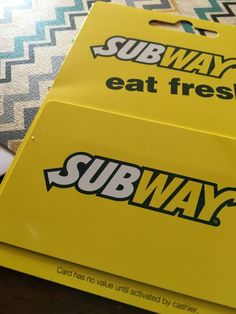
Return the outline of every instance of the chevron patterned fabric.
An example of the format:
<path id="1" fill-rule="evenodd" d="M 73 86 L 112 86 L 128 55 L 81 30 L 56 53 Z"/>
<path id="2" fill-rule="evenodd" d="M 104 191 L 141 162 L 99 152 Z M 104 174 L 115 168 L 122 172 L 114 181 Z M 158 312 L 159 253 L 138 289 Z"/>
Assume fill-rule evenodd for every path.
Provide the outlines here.
<path id="1" fill-rule="evenodd" d="M 89 0 L 9 0 L 0 0 L 0 143 L 15 153 L 54 79 L 64 59 L 84 21 L 94 1 Z M 223 23 L 236 24 L 236 1 L 215 0 L 119 0 L 106 0 L 108 1 L 141 8 L 175 13 Z M 188 32 L 194 32 L 189 25 L 183 25 L 184 30 Z"/>

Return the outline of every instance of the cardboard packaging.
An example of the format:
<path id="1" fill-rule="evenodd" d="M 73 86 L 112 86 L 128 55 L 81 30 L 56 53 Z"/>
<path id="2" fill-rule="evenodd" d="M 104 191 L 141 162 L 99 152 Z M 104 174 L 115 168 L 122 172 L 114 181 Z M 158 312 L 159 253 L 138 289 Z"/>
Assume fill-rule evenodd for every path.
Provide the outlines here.
<path id="1" fill-rule="evenodd" d="M 225 313 L 236 313 L 235 231 L 236 211 L 235 157 L 236 152 L 235 101 L 236 97 L 235 70 L 236 64 L 235 51 L 236 31 L 235 27 L 184 18 L 198 28 L 216 32 L 215 38 L 180 32 L 155 26 L 155 21 L 176 24 L 182 17 L 103 3 L 96 2 L 41 109 L 31 127 L 9 171 L 0 188 L 0 264 L 7 267 L 163 314 L 190 313 L 206 314 Z"/>

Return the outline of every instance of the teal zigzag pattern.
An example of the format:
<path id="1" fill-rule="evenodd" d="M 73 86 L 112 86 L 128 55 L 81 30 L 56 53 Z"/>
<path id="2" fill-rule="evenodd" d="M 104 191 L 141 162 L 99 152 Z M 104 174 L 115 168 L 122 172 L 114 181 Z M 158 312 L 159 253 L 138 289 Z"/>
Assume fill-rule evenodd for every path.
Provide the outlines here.
<path id="1" fill-rule="evenodd" d="M 210 5 L 206 7 L 195 7 L 194 5 L 193 9 L 198 17 L 201 19 L 206 20 L 212 20 L 216 22 L 219 22 L 219 18 L 222 17 L 228 18 L 232 18 L 236 16 L 232 10 L 231 10 L 230 6 L 235 6 L 236 2 L 234 1 L 214 0 L 207 0 L 207 3 Z M 194 33 L 192 26 L 187 24 L 183 26 L 186 32 L 189 32 Z M 206 35 L 204 31 L 199 29 L 199 33 L 203 35 Z"/>
<path id="2" fill-rule="evenodd" d="M 210 7 L 206 8 L 195 8 L 195 11 L 200 19 L 208 20 L 208 18 L 207 14 L 210 13 L 219 13 L 223 11 L 217 0 L 208 0 Z"/>
<path id="3" fill-rule="evenodd" d="M 24 56 L 24 43 L 28 42 L 41 41 L 45 40 L 46 38 L 46 27 L 49 26 L 58 26 L 65 25 L 65 13 L 68 12 L 72 12 L 83 11 L 83 5 L 81 0 L 75 0 L 75 5 L 71 7 L 57 7 L 55 8 L 56 14 L 56 19 L 54 20 L 40 21 L 36 22 L 36 35 L 28 36 L 19 36 L 15 38 L 14 43 L 14 51 L 10 52 L 0 52 L 0 58 L 3 59 L 9 59 L 16 58 Z"/>
<path id="4" fill-rule="evenodd" d="M 70 26 L 68 27 L 63 27 L 63 25 L 59 27 L 53 28 L 51 28 L 49 32 L 50 34 L 50 41 L 48 42 L 42 41 L 42 43 L 33 44 L 29 44 L 28 51 L 29 58 L 27 57 L 26 59 L 18 61 L 6 61 L 5 77 L 0 79 L 0 83 L 6 83 L 11 81 L 11 70 L 12 66 L 19 65 L 21 65 L 29 63 L 34 63 L 35 61 L 35 48 L 52 46 L 56 46 L 56 38 L 55 33 L 61 31 L 66 31 L 75 30 L 76 26 L 74 18 L 77 16 L 81 16 L 81 17 L 86 15 L 88 14 L 82 12 L 80 13 L 69 14 Z"/>
<path id="5" fill-rule="evenodd" d="M 172 8 L 172 1 L 168 0 L 162 0 L 158 1 L 149 1 L 143 2 L 142 0 L 142 6 L 144 9 L 153 10 L 159 10 L 168 9 Z M 136 6 L 136 3 L 140 2 L 140 0 L 126 0 L 126 4 L 129 6 Z"/>
<path id="6" fill-rule="evenodd" d="M 226 12 L 220 13 L 219 12 L 211 14 L 211 18 L 215 21 L 217 22 L 221 21 L 218 19 L 223 18 L 234 18 L 234 22 L 235 21 L 236 15 L 232 9 L 233 6 L 236 7 L 236 1 L 226 1 L 222 2 L 222 4 L 224 7 Z"/>
<path id="7" fill-rule="evenodd" d="M 64 59 L 64 56 L 55 56 L 51 58 L 52 69 L 52 73 L 48 73 L 29 75 L 28 80 L 29 92 L 22 94 L 19 93 L 5 96 L 3 102 L 3 107 L 7 104 L 9 108 L 8 115 L 12 116 L 14 113 L 14 104 L 17 102 L 27 102 L 41 99 L 39 86 L 41 82 L 46 81 L 52 81 L 55 77 Z M 15 130 L 5 131 L 1 132 L 1 144 L 7 147 L 7 143 L 11 140 L 19 139 L 23 139 L 24 135 L 35 115 L 37 113 L 38 107 L 30 107 L 24 109 L 24 113 L 23 122 L 24 127 L 17 130 L 17 134 Z"/>
<path id="8" fill-rule="evenodd" d="M 32 0 L 25 0 L 25 1 L 24 5 L 14 6 L 5 7 L 4 10 L 4 16 L 1 20 L 0 18 L 0 24 L 12 23 L 12 15 L 14 11 L 22 10 L 32 8 Z"/>
<path id="9" fill-rule="evenodd" d="M 56 32 L 67 33 L 76 30 L 78 26 L 74 20 L 79 17 L 82 18 L 88 13 L 83 11 L 84 7 L 82 1 L 78 0 L 74 0 L 74 5 L 69 5 L 66 7 L 55 7 L 55 18 L 46 20 L 38 21 L 35 24 L 35 36 L 29 36 L 25 35 L 21 36 L 17 36 L 14 40 L 14 50 L 6 52 L 0 54 L 2 62 L 1 67 L 5 59 L 5 78 L 0 79 L 1 84 L 12 82 L 11 73 L 12 66 L 17 66 L 21 67 L 25 64 L 35 63 L 36 61 L 35 49 L 43 49 L 57 46 Z M 4 94 L 3 101 L 0 105 L 0 144 L 7 146 L 9 146 L 9 141 L 22 139 L 29 126 L 29 125 L 45 95 L 41 94 L 40 88 L 37 88 L 37 83 L 47 80 L 52 82 L 60 66 L 56 66 L 55 61 L 59 65 L 62 63 L 57 60 L 64 59 L 63 55 L 54 58 L 52 63 L 54 71 L 52 75 L 48 75 L 46 71 L 47 71 L 48 66 L 44 69 L 45 73 L 40 74 L 36 73 L 33 77 L 31 72 L 25 72 L 25 77 L 28 78 L 28 85 L 30 90 L 29 94 L 24 94 L 20 93 L 21 80 L 14 82 L 14 86 L 19 85 L 19 94 L 11 93 Z M 11 12 L 21 9 L 29 9 L 32 2 L 29 1 L 25 1 L 25 5 L 4 9 L 4 18 L 0 21 L 5 24 L 12 22 L 12 16 Z M 22 109 L 23 117 L 17 117 L 18 120 L 23 121 L 24 128 L 14 127 L 15 111 L 15 104 L 20 102 Z M 32 100 L 35 106 L 31 108 L 27 108 L 26 103 Z M 7 124 L 12 123 L 13 125 L 12 130 L 5 126 Z M 23 60 L 13 60 L 20 56 L 23 57 Z M 68 42 L 67 44 L 68 48 L 64 48 L 66 52 L 69 47 Z M 68 20 L 69 17 L 69 26 L 66 25 Z M 24 45 L 28 42 L 28 46 Z M 38 70 L 42 71 L 42 67 Z M 46 40 L 46 34 L 48 39 Z"/>

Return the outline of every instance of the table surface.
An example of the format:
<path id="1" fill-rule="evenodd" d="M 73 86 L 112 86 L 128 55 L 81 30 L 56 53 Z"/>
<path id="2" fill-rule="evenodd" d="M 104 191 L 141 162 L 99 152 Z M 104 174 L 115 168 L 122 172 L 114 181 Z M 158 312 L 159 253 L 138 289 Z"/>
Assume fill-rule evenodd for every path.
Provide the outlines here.
<path id="1" fill-rule="evenodd" d="M 67 287 L 31 276 L 20 273 L 15 271 L 0 267 L 0 314 L 50 314 L 101 314 L 140 314 L 151 313 L 151 312 L 140 309 L 94 295 L 82 291 Z"/>

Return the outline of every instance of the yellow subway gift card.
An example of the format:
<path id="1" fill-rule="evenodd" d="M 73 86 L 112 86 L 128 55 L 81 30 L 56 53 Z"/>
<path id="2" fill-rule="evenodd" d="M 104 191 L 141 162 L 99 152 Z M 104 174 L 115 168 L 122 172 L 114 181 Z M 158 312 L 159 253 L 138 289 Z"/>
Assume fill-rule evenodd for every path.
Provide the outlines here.
<path id="1" fill-rule="evenodd" d="M 179 32 L 163 28 L 154 27 L 150 21 L 158 20 L 173 24 L 177 23 L 180 17 L 103 3 L 99 3 L 94 6 L 43 105 L 31 127 L 0 189 L 0 249 L 2 265 L 64 284 L 164 314 L 187 313 L 207 314 L 236 312 L 235 234 L 236 206 L 235 156 L 236 152 L 235 124 L 234 124 L 236 85 L 233 79 L 236 64 L 235 51 L 227 41 L 235 35 L 235 28 L 189 19 L 196 28 L 209 29 L 217 34 L 215 38 Z"/>

